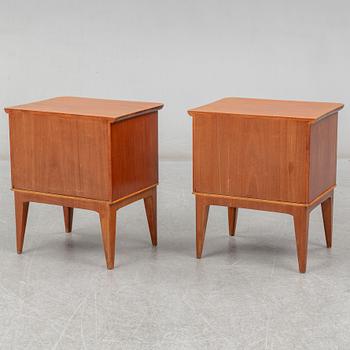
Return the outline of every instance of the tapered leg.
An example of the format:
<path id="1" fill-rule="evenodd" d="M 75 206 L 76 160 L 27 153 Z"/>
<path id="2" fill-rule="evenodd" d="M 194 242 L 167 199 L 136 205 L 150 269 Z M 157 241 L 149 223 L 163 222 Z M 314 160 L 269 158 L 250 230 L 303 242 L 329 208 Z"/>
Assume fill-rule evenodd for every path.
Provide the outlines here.
<path id="1" fill-rule="evenodd" d="M 14 193 L 15 205 L 16 228 L 16 237 L 17 253 L 20 254 L 22 253 L 25 233 L 26 226 L 28 213 L 29 203 L 22 200 L 21 195 L 17 193 Z"/>
<path id="2" fill-rule="evenodd" d="M 201 258 L 204 242 L 207 223 L 209 211 L 209 206 L 204 199 L 198 196 L 196 196 L 196 255 L 198 259 Z"/>
<path id="3" fill-rule="evenodd" d="M 116 209 L 109 205 L 105 205 L 107 206 L 99 213 L 100 217 L 102 236 L 105 254 L 106 264 L 108 269 L 114 269 L 115 253 L 116 229 Z"/>
<path id="4" fill-rule="evenodd" d="M 327 248 L 331 248 L 332 246 L 332 236 L 333 216 L 333 193 L 331 196 L 322 203 L 321 202 L 323 220 L 326 240 Z"/>
<path id="5" fill-rule="evenodd" d="M 236 228 L 238 212 L 238 208 L 232 207 L 228 207 L 228 213 L 229 231 L 229 235 L 234 237 Z"/>
<path id="6" fill-rule="evenodd" d="M 147 219 L 152 243 L 153 246 L 157 246 L 157 192 L 156 188 L 154 188 L 151 196 L 146 198 L 144 198 L 144 202 Z"/>
<path id="7" fill-rule="evenodd" d="M 309 212 L 308 208 L 300 207 L 301 208 L 296 208 L 293 214 L 295 230 L 296 243 L 299 268 L 300 273 L 306 273 L 307 257 L 308 239 L 309 217 Z"/>
<path id="8" fill-rule="evenodd" d="M 64 218 L 65 227 L 65 231 L 66 233 L 70 233 L 72 231 L 73 213 L 73 208 L 69 207 L 67 207 L 63 206 Z"/>

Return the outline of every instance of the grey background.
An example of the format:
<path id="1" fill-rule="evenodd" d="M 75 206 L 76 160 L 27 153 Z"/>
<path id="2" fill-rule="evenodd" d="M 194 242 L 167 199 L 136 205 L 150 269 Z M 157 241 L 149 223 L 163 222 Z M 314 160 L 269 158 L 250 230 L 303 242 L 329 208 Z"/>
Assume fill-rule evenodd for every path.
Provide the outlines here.
<path id="1" fill-rule="evenodd" d="M 0 0 L 0 158 L 8 160 L 8 135 L 7 118 L 1 107 L 62 95 L 159 101 L 165 103 L 165 108 L 161 111 L 159 129 L 161 159 L 191 159 L 191 121 L 186 112 L 187 109 L 225 96 L 234 96 L 332 101 L 350 104 L 349 72 L 350 52 L 350 6 L 348 1 L 199 1 L 129 1 L 43 1 Z M 350 157 L 350 121 L 346 107 L 341 113 L 339 124 L 339 157 Z"/>

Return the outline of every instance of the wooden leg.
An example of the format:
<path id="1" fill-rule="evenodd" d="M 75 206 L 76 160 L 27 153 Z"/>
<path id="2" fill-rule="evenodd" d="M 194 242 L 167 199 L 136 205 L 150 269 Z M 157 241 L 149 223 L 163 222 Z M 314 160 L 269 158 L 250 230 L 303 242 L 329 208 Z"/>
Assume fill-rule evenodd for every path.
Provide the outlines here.
<path id="1" fill-rule="evenodd" d="M 70 233 L 72 231 L 73 213 L 73 208 L 69 207 L 67 207 L 63 206 L 64 218 L 65 227 L 65 231 L 66 233 Z"/>
<path id="2" fill-rule="evenodd" d="M 332 195 L 327 199 L 323 202 L 321 203 L 323 220 L 326 240 L 327 248 L 331 248 L 332 246 L 332 236 L 333 216 L 333 192 Z"/>
<path id="3" fill-rule="evenodd" d="M 22 253 L 25 233 L 26 226 L 28 213 L 29 203 L 28 201 L 23 201 L 20 194 L 14 192 L 15 206 L 16 228 L 16 235 L 17 253 L 20 254 Z"/>
<path id="4" fill-rule="evenodd" d="M 157 246 L 157 192 L 156 188 L 154 188 L 150 197 L 144 198 L 144 202 L 147 219 L 152 243 L 153 246 Z"/>
<path id="5" fill-rule="evenodd" d="M 115 253 L 116 229 L 116 209 L 109 205 L 106 205 L 104 209 L 99 212 L 101 225 L 103 243 L 104 247 L 106 263 L 108 269 L 114 269 Z"/>
<path id="6" fill-rule="evenodd" d="M 232 207 L 228 207 L 228 213 L 229 231 L 229 235 L 234 237 L 236 228 L 238 212 L 238 208 Z"/>
<path id="7" fill-rule="evenodd" d="M 308 208 L 301 207 L 295 209 L 293 214 L 295 230 L 296 243 L 299 268 L 300 273 L 306 273 L 307 257 L 308 239 L 309 217 L 309 212 Z"/>
<path id="8" fill-rule="evenodd" d="M 196 196 L 196 255 L 198 259 L 201 258 L 204 242 L 207 223 L 209 211 L 209 206 L 205 200 L 199 196 Z"/>

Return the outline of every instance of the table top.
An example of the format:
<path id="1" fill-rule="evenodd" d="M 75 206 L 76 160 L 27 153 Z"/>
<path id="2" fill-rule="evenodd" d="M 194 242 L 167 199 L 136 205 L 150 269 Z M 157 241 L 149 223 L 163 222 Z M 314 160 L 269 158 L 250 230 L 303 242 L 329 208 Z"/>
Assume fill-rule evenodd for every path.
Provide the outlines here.
<path id="1" fill-rule="evenodd" d="M 191 109 L 187 112 L 192 116 L 206 114 L 223 114 L 238 115 L 286 118 L 306 120 L 310 120 L 313 121 L 331 114 L 343 108 L 344 105 L 339 103 L 319 102 L 293 101 L 246 98 L 231 97 L 227 97 L 209 104 L 201 106 L 197 108 Z"/>
<path id="2" fill-rule="evenodd" d="M 106 120 L 114 121 L 156 111 L 162 108 L 163 104 L 159 103 L 134 101 L 114 100 L 101 99 L 77 97 L 66 96 L 64 97 L 58 97 L 17 106 L 4 108 L 7 113 L 14 111 L 28 111 L 55 114 L 73 115 L 108 119 Z"/>

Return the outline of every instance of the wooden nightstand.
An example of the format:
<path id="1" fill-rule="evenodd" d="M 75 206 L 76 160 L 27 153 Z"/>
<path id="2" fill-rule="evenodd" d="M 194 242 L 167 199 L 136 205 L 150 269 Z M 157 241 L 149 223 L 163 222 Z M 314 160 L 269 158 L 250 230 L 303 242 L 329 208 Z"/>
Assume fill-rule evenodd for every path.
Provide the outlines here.
<path id="1" fill-rule="evenodd" d="M 286 101 L 238 98 L 225 98 L 204 106 L 189 110 L 189 114 L 193 117 L 193 189 L 196 199 L 196 243 L 197 257 L 201 258 L 209 209 L 210 205 L 228 206 L 229 234 L 234 235 L 239 207 L 245 208 L 286 213 L 291 214 L 294 219 L 296 241 L 300 272 L 306 272 L 309 217 L 310 211 L 321 203 L 327 246 L 331 247 L 332 241 L 333 193 L 336 183 L 337 113 L 344 105 L 337 103 Z"/>
<path id="2" fill-rule="evenodd" d="M 145 207 L 153 246 L 157 245 L 156 201 L 156 187 L 158 183 L 158 111 L 163 105 L 159 103 L 107 100 L 71 97 L 59 97 L 4 109 L 9 115 L 12 184 L 15 200 L 17 248 L 18 254 L 22 252 L 29 202 L 38 202 L 63 206 L 66 232 L 70 232 L 72 228 L 73 208 L 81 208 L 99 212 L 107 269 L 114 269 L 116 226 L 116 210 L 137 200 L 144 199 Z"/>

